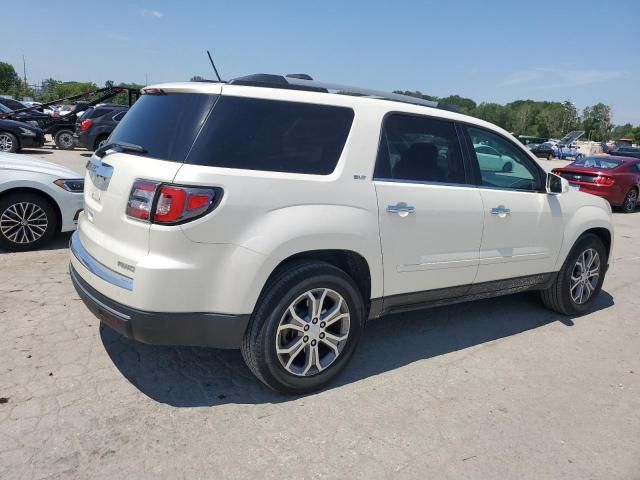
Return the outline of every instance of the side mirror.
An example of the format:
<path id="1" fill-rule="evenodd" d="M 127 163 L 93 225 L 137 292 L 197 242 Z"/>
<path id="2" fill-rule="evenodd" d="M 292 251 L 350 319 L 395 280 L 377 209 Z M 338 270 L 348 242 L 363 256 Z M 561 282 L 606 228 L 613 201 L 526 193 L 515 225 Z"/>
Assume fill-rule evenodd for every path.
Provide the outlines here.
<path id="1" fill-rule="evenodd" d="M 565 193 L 569 191 L 569 184 L 567 180 L 555 174 L 551 173 L 547 173 L 546 185 L 546 189 L 547 193 L 552 194 L 560 194 Z"/>

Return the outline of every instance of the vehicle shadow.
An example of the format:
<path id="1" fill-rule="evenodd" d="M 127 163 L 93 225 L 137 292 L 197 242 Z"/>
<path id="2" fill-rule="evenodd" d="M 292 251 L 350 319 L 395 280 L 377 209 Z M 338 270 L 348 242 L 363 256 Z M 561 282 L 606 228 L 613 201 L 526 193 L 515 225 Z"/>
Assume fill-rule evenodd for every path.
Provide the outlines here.
<path id="1" fill-rule="evenodd" d="M 71 236 L 73 232 L 64 232 L 55 234 L 53 238 L 47 243 L 41 247 L 35 251 L 50 251 L 64 249 L 68 248 Z M 0 254 L 13 253 L 0 248 Z"/>
<path id="2" fill-rule="evenodd" d="M 560 315 L 543 308 L 534 292 L 389 316 L 369 323 L 355 355 L 343 373 L 328 389 L 333 389 L 411 364 L 417 361 L 431 358 L 517 334 L 558 321 L 570 327 L 577 318 Z M 143 393 L 155 401 L 179 407 L 214 406 L 230 403 L 244 404 L 277 403 L 290 401 L 296 398 L 275 393 L 259 382 L 246 367 L 238 350 L 220 350 L 190 347 L 163 347 L 147 345 L 126 339 L 105 326 L 101 326 L 100 333 L 103 344 L 113 363 L 126 378 Z M 603 290 L 594 307 L 595 311 L 614 305 L 613 297 Z"/>
<path id="3" fill-rule="evenodd" d="M 51 149 L 21 149 L 18 153 L 22 154 L 33 155 L 47 155 L 52 154 L 55 152 Z"/>

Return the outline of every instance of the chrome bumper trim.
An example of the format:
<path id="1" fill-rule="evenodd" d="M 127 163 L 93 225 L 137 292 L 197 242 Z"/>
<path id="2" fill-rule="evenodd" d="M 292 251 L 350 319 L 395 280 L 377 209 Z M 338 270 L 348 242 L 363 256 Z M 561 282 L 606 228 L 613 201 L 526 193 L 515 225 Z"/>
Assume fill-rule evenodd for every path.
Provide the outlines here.
<path id="1" fill-rule="evenodd" d="M 133 291 L 133 279 L 111 269 L 99 262 L 93 257 L 89 253 L 84 247 L 80 240 L 79 231 L 73 233 L 70 242 L 70 248 L 72 253 L 81 264 L 91 272 L 103 280 L 111 284 L 130 291 Z"/>

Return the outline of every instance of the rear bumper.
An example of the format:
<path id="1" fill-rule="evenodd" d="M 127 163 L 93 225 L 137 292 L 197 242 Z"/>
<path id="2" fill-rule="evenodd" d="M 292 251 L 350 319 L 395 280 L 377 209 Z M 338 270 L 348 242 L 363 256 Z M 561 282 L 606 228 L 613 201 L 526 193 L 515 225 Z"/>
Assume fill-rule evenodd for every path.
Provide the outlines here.
<path id="1" fill-rule="evenodd" d="M 239 348 L 249 320 L 249 315 L 233 315 L 210 313 L 167 313 L 138 310 L 121 304 L 103 295 L 82 279 L 71 264 L 69 268 L 72 282 L 78 294 L 87 307 L 100 321 L 125 337 L 145 343 L 158 345 L 195 346 L 230 349 Z"/>
<path id="2" fill-rule="evenodd" d="M 44 136 L 40 134 L 36 136 L 20 136 L 20 144 L 22 148 L 37 147 L 42 147 L 45 142 Z"/>
<path id="3" fill-rule="evenodd" d="M 621 205 L 624 199 L 624 195 L 617 186 L 603 186 L 580 182 L 569 182 L 572 184 L 579 185 L 581 193 L 582 192 L 601 197 L 608 201 L 611 205 L 617 206 Z"/>

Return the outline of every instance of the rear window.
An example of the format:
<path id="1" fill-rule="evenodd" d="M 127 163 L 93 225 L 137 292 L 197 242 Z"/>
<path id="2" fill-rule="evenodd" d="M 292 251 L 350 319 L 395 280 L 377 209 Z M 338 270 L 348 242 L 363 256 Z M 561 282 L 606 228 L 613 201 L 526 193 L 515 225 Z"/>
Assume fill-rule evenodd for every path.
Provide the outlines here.
<path id="1" fill-rule="evenodd" d="M 142 95 L 131 108 L 110 136 L 110 142 L 121 143 L 129 143 L 141 146 L 147 151 L 146 155 L 159 159 L 183 162 L 192 146 L 196 136 L 208 114 L 218 97 L 213 95 L 190 93 L 160 95 Z"/>
<path id="2" fill-rule="evenodd" d="M 224 96 L 219 99 L 187 159 L 187 163 L 210 166 L 280 172 L 328 175 L 334 170 L 345 144 L 354 116 L 353 110 L 342 107 L 238 97 Z"/>
<path id="3" fill-rule="evenodd" d="M 577 160 L 570 165 L 572 167 L 592 168 L 607 169 L 614 169 L 620 166 L 621 162 L 606 158 L 594 157 L 588 157 Z"/>

